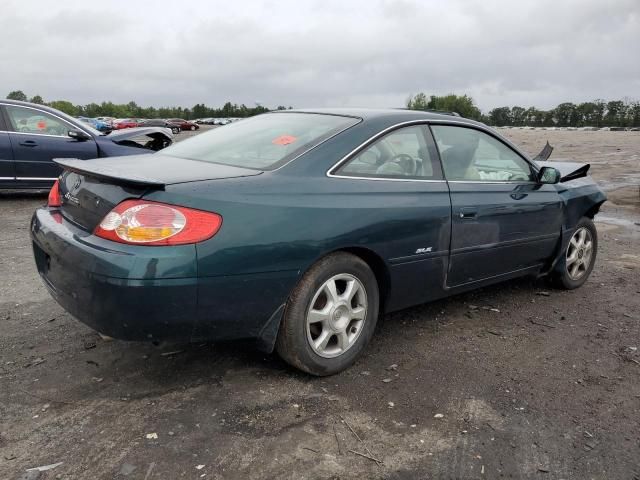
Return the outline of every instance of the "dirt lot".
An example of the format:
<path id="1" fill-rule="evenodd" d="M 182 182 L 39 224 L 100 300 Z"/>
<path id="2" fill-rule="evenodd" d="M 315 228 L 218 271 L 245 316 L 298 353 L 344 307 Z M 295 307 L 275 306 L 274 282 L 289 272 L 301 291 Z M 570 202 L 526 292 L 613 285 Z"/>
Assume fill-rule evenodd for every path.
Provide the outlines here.
<path id="1" fill-rule="evenodd" d="M 6 194 L 0 197 L 0 279 L 0 479 L 34 478 L 95 479 L 224 479 L 271 478 L 300 479 L 432 479 L 441 478 L 640 479 L 640 352 L 640 228 L 640 196 L 640 132 L 502 131 L 533 154 L 548 140 L 556 147 L 554 158 L 590 161 L 595 178 L 609 191 L 610 199 L 599 218 L 600 248 L 595 271 L 583 289 L 567 292 L 550 289 L 543 281 L 519 280 L 386 316 L 364 356 L 347 372 L 327 379 L 311 378 L 291 370 L 275 356 L 264 356 L 246 345 L 152 345 L 101 340 L 98 335 L 63 312 L 48 295 L 35 270 L 29 245 L 28 221 L 33 209 L 44 201 L 43 196 Z M 25 469 L 62 462 L 56 467 L 40 474 Z"/>

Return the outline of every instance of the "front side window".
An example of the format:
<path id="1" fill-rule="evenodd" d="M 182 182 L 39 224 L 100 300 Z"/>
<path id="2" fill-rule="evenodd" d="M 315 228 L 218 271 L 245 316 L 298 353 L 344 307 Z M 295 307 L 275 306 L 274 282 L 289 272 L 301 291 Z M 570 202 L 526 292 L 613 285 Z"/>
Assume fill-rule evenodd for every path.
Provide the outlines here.
<path id="1" fill-rule="evenodd" d="M 67 136 L 68 131 L 71 127 L 61 120 L 43 111 L 11 105 L 6 105 L 6 109 L 12 129 L 18 132 L 36 134 Z"/>
<path id="2" fill-rule="evenodd" d="M 260 170 L 272 170 L 282 165 L 325 140 L 347 128 L 358 123 L 359 119 L 350 117 L 308 113 L 271 113 L 260 115 L 201 134 L 162 150 L 162 154 L 189 159 Z"/>
<path id="3" fill-rule="evenodd" d="M 431 127 L 439 150 L 445 175 L 447 180 L 462 181 L 484 181 L 488 182 L 503 181 L 532 181 L 534 177 L 529 163 L 508 146 L 486 133 L 470 128 L 441 125 L 435 125 Z"/>
<path id="4" fill-rule="evenodd" d="M 429 148 L 424 133 L 424 126 L 414 126 L 398 129 L 386 135 L 349 160 L 346 164 L 339 169 L 336 173 L 342 176 L 353 176 L 369 178 L 406 179 L 441 179 L 440 172 L 433 148 Z"/>

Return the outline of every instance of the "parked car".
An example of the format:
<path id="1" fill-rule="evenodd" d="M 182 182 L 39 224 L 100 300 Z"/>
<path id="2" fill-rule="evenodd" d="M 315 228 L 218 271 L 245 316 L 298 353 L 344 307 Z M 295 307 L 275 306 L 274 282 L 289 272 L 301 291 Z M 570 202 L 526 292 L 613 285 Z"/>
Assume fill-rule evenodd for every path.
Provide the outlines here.
<path id="1" fill-rule="evenodd" d="M 111 126 L 112 126 L 113 122 L 115 119 L 114 117 L 104 116 L 100 117 L 96 117 L 96 120 L 106 123 Z"/>
<path id="2" fill-rule="evenodd" d="M 134 128 L 138 126 L 138 120 L 136 119 L 118 119 L 113 121 L 113 128 L 117 130 L 129 128 Z"/>
<path id="3" fill-rule="evenodd" d="M 199 125 L 193 122 L 187 120 L 175 118 L 171 118 L 173 119 L 167 119 L 168 122 L 175 123 L 180 125 L 181 130 L 187 130 L 194 131 L 200 129 Z"/>
<path id="4" fill-rule="evenodd" d="M 137 129 L 133 131 L 113 132 L 107 135 L 94 129 L 91 125 L 69 116 L 59 111 L 42 105 L 8 100 L 0 100 L 0 188 L 34 188 L 38 189 L 50 188 L 62 170 L 52 159 L 69 157 L 81 159 L 139 154 L 158 150 L 172 144 L 172 134 L 160 128 Z"/>
<path id="5" fill-rule="evenodd" d="M 595 262 L 598 240 L 593 218 L 607 197 L 587 175 L 589 165 L 553 162 L 537 163 L 490 127 L 458 117 L 417 111 L 323 109 L 268 113 L 199 135 L 150 156 L 57 162 L 65 169 L 50 194 L 49 205 L 35 210 L 30 229 L 37 268 L 53 297 L 76 318 L 110 337 L 137 340 L 191 340 L 254 339 L 263 351 L 276 350 L 289 364 L 315 375 L 331 375 L 349 366 L 361 354 L 374 332 L 378 315 L 516 277 L 548 275 L 564 289 L 578 288 L 588 279 Z"/>
<path id="6" fill-rule="evenodd" d="M 138 123 L 138 127 L 160 127 L 167 128 L 171 130 L 173 134 L 177 134 L 181 132 L 181 128 L 180 124 L 160 119 L 148 119 L 150 120 L 145 120 Z"/>
<path id="7" fill-rule="evenodd" d="M 113 130 L 112 126 L 109 124 L 100 120 L 86 117 L 78 117 L 79 120 L 90 125 L 95 129 L 101 132 L 109 132 Z"/>

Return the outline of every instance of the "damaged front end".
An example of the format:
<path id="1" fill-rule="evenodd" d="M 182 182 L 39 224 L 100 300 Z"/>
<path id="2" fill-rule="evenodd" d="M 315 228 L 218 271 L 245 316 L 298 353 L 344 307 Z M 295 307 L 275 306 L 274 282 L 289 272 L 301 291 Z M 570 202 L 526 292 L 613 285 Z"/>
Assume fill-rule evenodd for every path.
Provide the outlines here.
<path id="1" fill-rule="evenodd" d="M 560 183 L 568 182 L 580 178 L 586 177 L 591 165 L 587 164 L 572 162 L 547 162 L 554 149 L 547 140 L 547 142 L 545 146 L 533 160 L 539 167 L 551 167 L 557 169 L 560 173 Z"/>
<path id="2" fill-rule="evenodd" d="M 174 136 L 170 129 L 161 127 L 139 127 L 111 132 L 108 137 L 111 141 L 118 145 L 155 151 L 161 150 L 169 146 L 173 143 Z"/>
<path id="3" fill-rule="evenodd" d="M 577 224 L 583 217 L 594 218 L 607 198 L 604 192 L 588 173 L 591 165 L 586 163 L 555 161 L 547 161 L 554 148 L 547 143 L 544 148 L 533 160 L 538 167 L 553 167 L 560 173 L 559 183 L 556 184 L 557 191 L 563 202 L 565 211 L 561 237 L 558 247 L 558 251 L 548 271 L 564 269 L 564 253 Z"/>

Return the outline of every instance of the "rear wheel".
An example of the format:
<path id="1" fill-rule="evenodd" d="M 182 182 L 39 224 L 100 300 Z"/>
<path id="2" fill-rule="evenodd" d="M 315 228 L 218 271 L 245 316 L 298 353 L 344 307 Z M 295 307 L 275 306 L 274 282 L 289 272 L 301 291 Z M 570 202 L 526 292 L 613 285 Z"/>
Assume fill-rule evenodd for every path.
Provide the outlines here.
<path id="1" fill-rule="evenodd" d="M 574 289 L 580 287 L 585 283 L 592 271 L 595 263 L 598 242 L 597 235 L 597 231 L 592 220 L 584 216 L 578 223 L 574 232 L 565 251 L 564 260 L 564 268 L 554 276 L 555 284 L 561 288 L 568 289 Z"/>
<path id="2" fill-rule="evenodd" d="M 339 252 L 327 256 L 314 265 L 303 277 L 292 293 L 287 304 L 283 321 L 277 339 L 276 348 L 280 356 L 293 366 L 311 374 L 321 376 L 334 374 L 343 370 L 352 364 L 367 344 L 374 332 L 379 310 L 379 293 L 375 276 L 366 263 L 358 257 L 347 253 Z"/>

